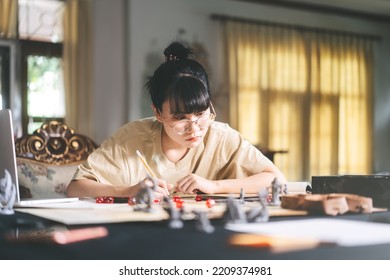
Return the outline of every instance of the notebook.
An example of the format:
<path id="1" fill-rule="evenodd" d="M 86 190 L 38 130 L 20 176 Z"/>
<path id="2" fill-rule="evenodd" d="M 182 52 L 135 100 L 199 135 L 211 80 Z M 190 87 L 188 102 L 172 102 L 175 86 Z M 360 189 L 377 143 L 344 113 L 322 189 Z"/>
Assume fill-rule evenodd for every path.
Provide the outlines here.
<path id="1" fill-rule="evenodd" d="M 59 198 L 29 199 L 20 197 L 19 186 L 17 172 L 17 168 L 15 148 L 14 138 L 13 133 L 12 114 L 10 109 L 2 109 L 0 112 L 0 180 L 6 177 L 6 173 L 9 174 L 13 183 L 15 189 L 16 197 L 14 207 L 24 207 L 34 205 L 38 205 L 48 203 L 58 203 L 76 201 L 80 198 L 67 198 L 69 197 Z"/>

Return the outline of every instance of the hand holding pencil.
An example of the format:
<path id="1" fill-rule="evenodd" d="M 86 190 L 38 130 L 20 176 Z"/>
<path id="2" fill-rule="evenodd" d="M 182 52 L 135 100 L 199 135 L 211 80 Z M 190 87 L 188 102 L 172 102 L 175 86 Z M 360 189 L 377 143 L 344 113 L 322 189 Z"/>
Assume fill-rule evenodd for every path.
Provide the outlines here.
<path id="1" fill-rule="evenodd" d="M 136 153 L 138 157 L 141 161 L 141 162 L 145 168 L 149 176 L 154 179 L 157 179 L 156 175 L 154 173 L 143 156 L 139 151 L 140 150 L 136 150 Z"/>
<path id="2" fill-rule="evenodd" d="M 165 190 L 165 195 L 163 196 L 169 196 L 170 194 L 169 190 L 168 189 L 168 183 L 162 180 L 157 178 L 155 174 L 148 164 L 146 160 L 143 156 L 139 151 L 140 150 L 136 150 L 136 153 L 142 164 L 146 170 L 149 177 L 155 181 L 158 186 L 159 187 Z"/>

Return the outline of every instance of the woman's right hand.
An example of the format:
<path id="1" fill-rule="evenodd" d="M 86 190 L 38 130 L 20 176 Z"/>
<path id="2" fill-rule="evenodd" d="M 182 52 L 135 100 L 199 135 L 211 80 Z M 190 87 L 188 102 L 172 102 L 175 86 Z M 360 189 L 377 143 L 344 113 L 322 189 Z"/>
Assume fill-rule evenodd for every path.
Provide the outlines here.
<path id="1" fill-rule="evenodd" d="M 143 184 L 144 185 L 145 185 L 152 188 L 154 196 L 156 199 L 163 200 L 164 197 L 169 197 L 170 193 L 170 191 L 173 187 L 173 185 L 167 183 L 165 180 L 156 178 L 157 179 L 154 179 L 147 177 L 138 184 L 139 186 L 138 190 L 139 192 Z M 152 187 L 155 186 L 155 188 Z"/>

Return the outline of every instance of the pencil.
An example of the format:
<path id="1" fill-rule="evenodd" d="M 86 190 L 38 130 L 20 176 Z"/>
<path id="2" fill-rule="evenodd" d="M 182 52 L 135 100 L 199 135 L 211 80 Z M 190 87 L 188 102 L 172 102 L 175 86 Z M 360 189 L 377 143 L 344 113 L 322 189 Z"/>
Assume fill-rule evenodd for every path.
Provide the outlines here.
<path id="1" fill-rule="evenodd" d="M 148 174 L 152 179 L 157 179 L 156 175 L 154 173 L 148 164 L 145 159 L 139 151 L 140 150 L 136 150 L 136 153 L 139 158 L 140 159 Z M 170 193 L 167 187 L 165 187 L 164 186 L 165 192 L 166 190 L 168 197 Z"/>
<path id="2" fill-rule="evenodd" d="M 139 151 L 140 150 L 136 150 L 136 153 L 139 158 L 147 171 L 148 175 L 152 178 L 156 178 L 156 176 L 148 164 L 145 159 Z"/>

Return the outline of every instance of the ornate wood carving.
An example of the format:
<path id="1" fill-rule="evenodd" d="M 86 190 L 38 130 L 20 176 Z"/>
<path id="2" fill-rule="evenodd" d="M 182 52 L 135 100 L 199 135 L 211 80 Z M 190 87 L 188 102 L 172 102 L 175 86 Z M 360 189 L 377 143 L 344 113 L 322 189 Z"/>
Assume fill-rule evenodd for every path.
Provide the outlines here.
<path id="1" fill-rule="evenodd" d="M 23 137 L 16 139 L 15 143 L 16 155 L 18 157 L 29 158 L 41 162 L 60 165 L 86 160 L 89 154 L 97 148 L 97 144 L 93 140 L 86 136 L 76 133 L 75 130 L 69 127 L 65 124 L 57 121 L 52 121 L 48 123 L 45 123 L 31 135 L 27 135 Z"/>

